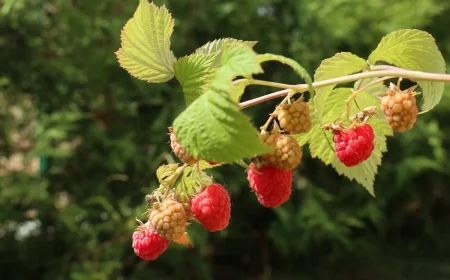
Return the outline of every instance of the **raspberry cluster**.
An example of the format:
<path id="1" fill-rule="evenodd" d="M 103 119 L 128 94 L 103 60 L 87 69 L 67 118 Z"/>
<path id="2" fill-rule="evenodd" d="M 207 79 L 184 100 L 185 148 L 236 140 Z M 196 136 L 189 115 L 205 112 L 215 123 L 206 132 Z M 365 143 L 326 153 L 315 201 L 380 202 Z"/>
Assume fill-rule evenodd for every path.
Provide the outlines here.
<path id="1" fill-rule="evenodd" d="M 202 186 L 202 188 L 186 192 L 186 190 L 178 192 L 172 189 L 163 189 L 169 191 L 163 195 L 157 190 L 151 195 L 146 196 L 147 202 L 152 205 L 148 211 L 148 222 L 139 226 L 133 234 L 133 241 L 132 246 L 136 255 L 147 261 L 155 259 L 167 249 L 169 244 L 172 240 L 178 243 L 189 245 L 186 235 L 186 229 L 189 220 L 195 220 L 199 222 L 208 230 L 212 232 L 225 229 L 229 223 L 231 211 L 231 206 L 229 194 L 222 185 L 216 183 Z"/>
<path id="2" fill-rule="evenodd" d="M 292 135 L 288 134 L 282 134 L 277 131 L 268 134 L 266 133 L 261 135 L 262 141 L 267 145 L 275 149 L 271 152 L 264 154 L 259 157 L 259 162 L 251 163 L 247 171 L 247 178 L 250 184 L 250 188 L 254 191 L 258 201 L 265 207 L 278 207 L 288 200 L 291 194 L 293 171 L 301 162 L 302 156 L 302 150 L 298 143 Z"/>
<path id="3" fill-rule="evenodd" d="M 247 171 L 247 178 L 250 184 L 250 188 L 254 191 L 258 201 L 265 207 L 278 207 L 288 200 L 291 194 L 293 173 L 293 169 L 297 168 L 302 160 L 302 150 L 296 139 L 291 134 L 307 133 L 312 127 L 309 109 L 309 105 L 301 98 L 293 102 L 278 106 L 272 117 L 277 117 L 282 129 L 275 124 L 273 129 L 270 133 L 263 130 L 259 137 L 265 144 L 273 149 L 272 151 L 254 158 Z"/>

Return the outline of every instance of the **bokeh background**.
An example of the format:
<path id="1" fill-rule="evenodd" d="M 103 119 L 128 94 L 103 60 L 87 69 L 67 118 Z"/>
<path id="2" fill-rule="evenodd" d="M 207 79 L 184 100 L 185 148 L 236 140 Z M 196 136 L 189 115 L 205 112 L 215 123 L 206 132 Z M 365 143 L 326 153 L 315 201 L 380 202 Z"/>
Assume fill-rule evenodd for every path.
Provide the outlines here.
<path id="1" fill-rule="evenodd" d="M 342 177 L 316 159 L 311 159 L 306 148 L 303 163 L 296 171 L 294 189 L 291 200 L 278 209 L 266 209 L 260 206 L 249 189 L 243 168 L 236 166 L 224 166 L 213 170 L 215 180 L 226 185 L 232 196 L 232 220 L 227 230 L 210 234 L 194 223 L 189 230 L 194 249 L 174 245 L 156 261 L 145 263 L 135 256 L 131 247 L 131 234 L 146 206 L 144 196 L 157 186 L 155 171 L 159 165 L 175 160 L 168 144 L 167 128 L 184 108 L 183 93 L 175 80 L 165 84 L 149 84 L 131 77 L 118 65 L 114 53 L 120 46 L 120 30 L 136 9 L 138 1 L 112 0 L 0 0 L 0 279 L 71 279 L 75 280 L 132 279 L 302 279 L 306 280 L 345 279 L 407 279 L 450 280 L 450 88 L 446 87 L 442 102 L 430 113 L 421 116 L 412 131 L 389 138 L 387 151 L 375 183 L 377 198 L 373 198 L 360 186 Z M 271 0 L 165 0 L 176 22 L 171 46 L 178 57 L 188 54 L 207 41 L 223 37 L 260 41 L 255 48 L 258 53 L 270 52 L 292 57 L 313 73 L 322 60 L 340 51 L 349 51 L 366 58 L 385 34 L 400 28 L 416 28 L 428 31 L 434 36 L 445 58 L 450 60 L 450 2 L 439 0 L 382 0 L 374 1 L 340 0 L 293 1 Z M 301 83 L 288 67 L 268 62 L 261 78 L 288 83 Z M 261 126 L 279 99 L 244 111 Z M 270 88 L 251 87 L 244 100 L 271 92 Z"/>

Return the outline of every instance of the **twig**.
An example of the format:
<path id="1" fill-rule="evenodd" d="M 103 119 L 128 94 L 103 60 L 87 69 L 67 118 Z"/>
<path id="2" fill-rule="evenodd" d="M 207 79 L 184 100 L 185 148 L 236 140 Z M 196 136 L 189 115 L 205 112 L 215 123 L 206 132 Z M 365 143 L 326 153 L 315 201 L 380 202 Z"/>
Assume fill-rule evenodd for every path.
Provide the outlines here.
<path id="1" fill-rule="evenodd" d="M 262 131 L 266 131 L 270 123 L 274 118 L 274 115 L 277 109 L 277 107 L 271 115 L 270 113 L 270 116 L 264 125 L 260 127 L 261 132 Z M 289 95 L 287 96 L 280 102 L 279 106 L 285 104 L 289 99 Z"/>
<path id="2" fill-rule="evenodd" d="M 346 111 L 347 119 L 349 119 L 350 109 L 350 103 L 353 99 L 354 100 L 358 93 L 380 82 L 393 78 L 392 76 L 387 76 L 375 80 L 361 87 L 357 90 L 355 90 L 352 94 L 346 101 Z"/>
<path id="3" fill-rule="evenodd" d="M 450 74 L 443 74 L 423 72 L 419 71 L 407 70 L 400 68 L 387 65 L 379 65 L 371 67 L 378 70 L 366 72 L 348 75 L 346 76 L 330 79 L 313 83 L 313 87 L 316 89 L 332 85 L 356 81 L 361 79 L 385 77 L 387 76 L 392 77 L 402 77 L 417 81 L 424 80 L 429 81 L 450 82 Z M 240 103 L 240 107 L 243 109 L 269 100 L 287 95 L 291 89 L 284 89 L 286 90 L 279 91 Z M 294 92 L 301 93 L 308 90 L 307 84 L 299 84 L 290 88 L 296 91 Z M 390 69 L 388 70 L 379 70 L 377 69 Z"/>
<path id="4" fill-rule="evenodd" d="M 259 85 L 277 88 L 290 89 L 295 90 L 297 86 L 298 85 L 295 85 L 280 83 L 262 80 L 250 79 L 238 79 L 234 81 L 233 80 L 233 84 L 236 84 L 240 82 L 241 81 L 247 81 L 248 83 L 248 85 Z"/>

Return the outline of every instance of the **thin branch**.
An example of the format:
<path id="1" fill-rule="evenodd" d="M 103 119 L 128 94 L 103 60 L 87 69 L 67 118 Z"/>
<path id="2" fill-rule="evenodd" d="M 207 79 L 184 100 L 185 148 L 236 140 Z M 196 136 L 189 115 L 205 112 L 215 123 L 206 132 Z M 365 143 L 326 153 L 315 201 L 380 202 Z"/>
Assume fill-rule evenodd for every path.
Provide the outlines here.
<path id="1" fill-rule="evenodd" d="M 239 104 L 241 109 L 242 109 L 261 103 L 280 97 L 286 96 L 289 93 L 290 89 L 287 89 L 279 91 L 273 93 L 261 96 L 244 102 L 242 102 Z"/>
<path id="2" fill-rule="evenodd" d="M 251 85 L 259 85 L 277 88 L 290 89 L 295 90 L 297 86 L 298 85 L 295 85 L 280 83 L 268 81 L 252 79 L 240 79 L 233 81 L 233 84 L 236 84 L 244 80 L 248 81 L 248 84 Z"/>
<path id="3" fill-rule="evenodd" d="M 370 66 L 370 70 L 374 71 L 379 70 L 404 70 L 403 68 L 395 67 L 397 66 L 387 65 L 377 65 L 373 66 Z"/>
<path id="4" fill-rule="evenodd" d="M 357 80 L 369 78 L 378 78 L 387 76 L 407 78 L 416 81 L 424 80 L 429 81 L 450 82 L 450 74 L 441 74 L 407 70 L 395 67 L 386 65 L 379 65 L 374 69 L 391 69 L 389 70 L 377 70 L 349 75 L 313 83 L 313 87 L 316 89 L 332 85 L 357 81 Z M 269 100 L 287 95 L 291 89 L 287 89 L 285 90 L 279 91 L 263 96 L 240 103 L 240 107 L 243 109 Z M 298 93 L 304 92 L 308 90 L 307 84 L 299 84 L 290 88 Z"/>
<path id="5" fill-rule="evenodd" d="M 272 114 L 271 113 L 268 119 L 264 125 L 260 127 L 261 132 L 262 131 L 266 131 L 272 120 L 274 119 L 277 108 L 276 108 Z M 278 106 L 280 106 L 284 104 L 289 100 L 289 96 L 286 96 L 280 103 Z"/>
<path id="6" fill-rule="evenodd" d="M 350 119 L 350 102 L 356 98 L 357 94 L 374 85 L 385 80 L 387 80 L 393 78 L 392 76 L 387 76 L 375 80 L 365 85 L 354 91 L 350 97 L 346 100 L 346 111 L 347 112 L 343 113 L 347 115 L 347 119 Z M 356 103 L 356 100 L 355 101 Z"/>

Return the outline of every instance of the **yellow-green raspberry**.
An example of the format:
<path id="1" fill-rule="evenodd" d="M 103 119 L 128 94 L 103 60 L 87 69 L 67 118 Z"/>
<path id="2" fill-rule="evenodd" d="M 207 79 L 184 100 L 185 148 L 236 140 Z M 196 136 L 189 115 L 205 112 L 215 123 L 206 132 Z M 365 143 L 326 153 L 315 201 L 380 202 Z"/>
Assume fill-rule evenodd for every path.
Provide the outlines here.
<path id="1" fill-rule="evenodd" d="M 309 105 L 301 99 L 300 99 L 290 104 L 284 104 L 279 106 L 277 111 L 277 117 L 282 128 L 286 131 L 292 134 L 306 133 L 311 129 L 312 125 L 310 115 Z"/>
<path id="2" fill-rule="evenodd" d="M 418 113 L 418 108 L 416 102 L 415 96 L 417 93 L 413 90 L 417 87 L 415 86 L 404 91 L 401 91 L 398 87 L 393 84 L 391 84 L 388 90 L 381 100 L 381 109 L 383 113 L 386 120 L 393 129 L 400 132 L 406 131 L 411 129 L 414 125 L 417 119 Z"/>
<path id="3" fill-rule="evenodd" d="M 295 168 L 301 163 L 302 157 L 302 152 L 301 148 L 298 143 L 292 135 L 288 135 L 276 133 L 274 134 L 266 134 L 261 136 L 261 137 L 265 144 L 275 149 L 271 152 L 266 154 L 261 155 L 262 161 L 262 166 L 272 166 L 276 168 L 286 170 L 290 170 Z"/>
<path id="4" fill-rule="evenodd" d="M 186 221 L 187 219 L 185 210 L 182 204 L 172 199 L 168 199 L 160 203 L 155 203 L 149 215 L 149 222 L 152 227 L 163 237 L 167 239 L 172 240 L 176 239 L 182 236 L 186 229 Z"/>

